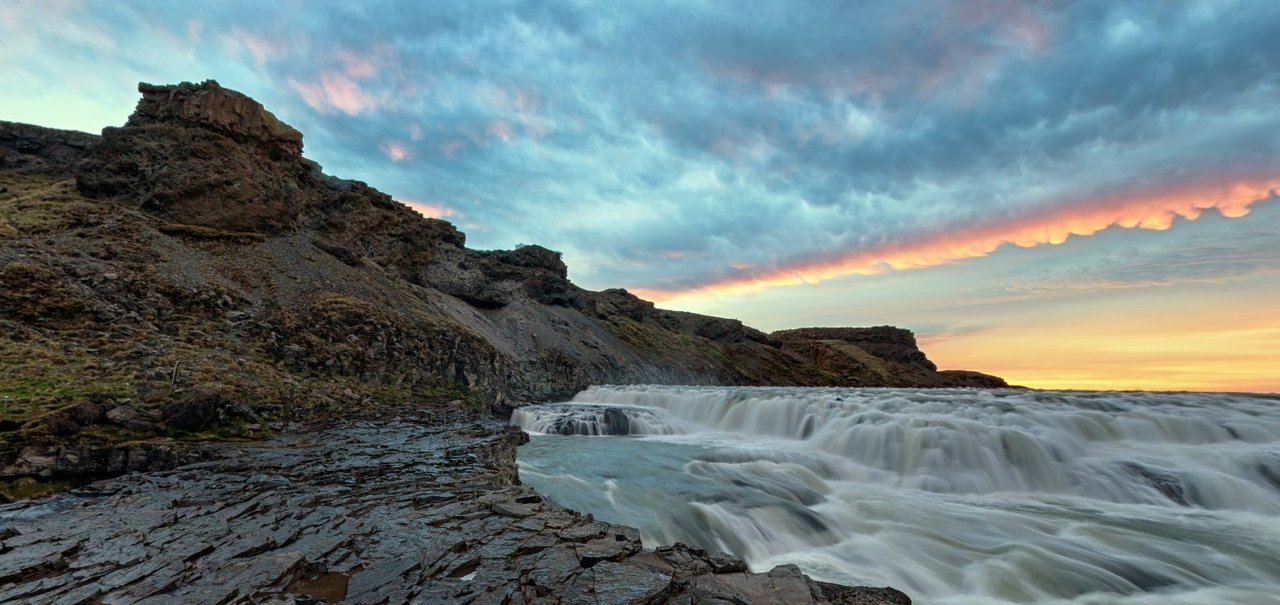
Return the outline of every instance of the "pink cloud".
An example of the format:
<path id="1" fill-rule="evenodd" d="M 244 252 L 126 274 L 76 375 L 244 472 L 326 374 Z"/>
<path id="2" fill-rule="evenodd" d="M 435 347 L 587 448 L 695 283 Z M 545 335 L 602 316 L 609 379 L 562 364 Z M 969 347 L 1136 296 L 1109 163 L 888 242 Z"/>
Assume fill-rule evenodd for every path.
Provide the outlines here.
<path id="1" fill-rule="evenodd" d="M 377 71 L 374 64 L 370 60 L 355 53 L 346 50 L 338 52 L 339 59 L 343 65 L 345 74 L 350 77 L 358 79 L 367 78 L 374 75 Z"/>
<path id="2" fill-rule="evenodd" d="M 233 29 L 223 40 L 225 50 L 230 54 L 236 54 L 242 49 L 250 55 L 256 66 L 262 67 L 268 59 L 274 59 L 283 55 L 286 48 L 282 42 L 264 37 L 238 29 Z"/>
<path id="3" fill-rule="evenodd" d="M 514 131 L 511 124 L 502 120 L 497 120 L 490 123 L 486 132 L 492 137 L 500 139 L 505 143 L 509 143 L 512 139 L 514 135 Z"/>
<path id="4" fill-rule="evenodd" d="M 378 100 L 342 73 L 327 71 L 321 74 L 319 83 L 305 83 L 290 79 L 290 84 L 301 96 L 304 102 L 317 111 L 328 114 L 335 110 L 354 116 L 379 105 Z"/>
<path id="5" fill-rule="evenodd" d="M 525 134 L 536 139 L 540 139 L 551 131 L 551 127 L 547 120 L 540 116 L 541 100 L 536 91 L 522 89 L 517 92 L 513 105 L 516 110 L 517 118 L 522 126 Z"/>

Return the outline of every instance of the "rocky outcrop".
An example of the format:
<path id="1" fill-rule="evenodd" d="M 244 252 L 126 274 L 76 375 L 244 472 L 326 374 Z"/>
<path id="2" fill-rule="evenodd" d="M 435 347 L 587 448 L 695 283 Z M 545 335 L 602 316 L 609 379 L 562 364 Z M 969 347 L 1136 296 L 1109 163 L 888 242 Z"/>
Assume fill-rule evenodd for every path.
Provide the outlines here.
<path id="1" fill-rule="evenodd" d="M 1008 384 L 1001 378 L 972 371 L 937 371 L 937 366 L 919 349 L 913 331 L 891 326 L 879 326 L 864 328 L 829 327 L 792 329 L 773 332 L 769 336 L 780 343 L 783 349 L 807 360 L 823 370 L 841 377 L 841 383 L 855 386 L 881 386 L 1007 388 Z"/>
<path id="2" fill-rule="evenodd" d="M 11 170 L 20 172 L 64 176 L 71 176 L 77 163 L 89 148 L 101 141 L 99 136 L 74 131 L 60 130 L 4 121 L 0 121 L 0 170 Z"/>
<path id="3" fill-rule="evenodd" d="M 844 587 L 812 581 L 790 564 L 759 574 L 749 573 L 740 559 L 679 545 L 644 551 L 637 531 L 564 510 L 518 484 L 514 455 L 523 434 L 493 421 L 452 413 L 425 414 L 419 411 L 395 419 L 352 422 L 320 432 L 288 432 L 272 442 L 214 447 L 215 459 L 162 473 L 140 474 L 95 484 L 45 504 L 26 502 L 0 508 L 0 602 L 15 604 L 74 603 L 474 603 L 617 604 L 704 603 L 909 605 L 910 599 L 894 589 Z"/>
<path id="4" fill-rule="evenodd" d="M 804 328 L 778 331 L 771 334 L 774 338 L 784 341 L 812 341 L 833 340 L 852 344 L 880 359 L 930 371 L 936 371 L 936 365 L 926 357 L 925 353 L 918 348 L 914 334 L 909 330 L 888 326 L 878 326 L 865 328 Z"/>
<path id="5" fill-rule="evenodd" d="M 208 82 L 201 85 L 156 86 L 140 85 L 141 99 L 125 127 L 103 129 L 102 143 L 91 148 L 76 174 L 78 189 L 89 197 L 127 199 L 170 221 L 236 232 L 280 233 L 296 227 L 310 196 L 297 183 L 308 178 L 319 179 L 318 170 L 301 162 L 302 134 L 284 124 L 250 98 Z"/>

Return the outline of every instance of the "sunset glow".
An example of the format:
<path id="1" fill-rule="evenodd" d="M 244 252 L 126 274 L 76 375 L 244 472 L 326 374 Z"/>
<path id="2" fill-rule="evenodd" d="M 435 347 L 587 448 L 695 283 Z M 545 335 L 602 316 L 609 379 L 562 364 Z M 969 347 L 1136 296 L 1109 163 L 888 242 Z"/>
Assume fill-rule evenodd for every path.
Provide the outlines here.
<path id="1" fill-rule="evenodd" d="M 1247 215 L 1251 206 L 1274 196 L 1280 185 L 1280 178 L 1187 186 L 1171 191 L 1066 205 L 1049 211 L 994 224 L 981 224 L 945 233 L 932 234 L 915 241 L 897 241 L 845 255 L 833 261 L 811 261 L 758 273 L 751 268 L 738 270 L 746 275 L 683 291 L 669 291 L 634 288 L 633 292 L 647 299 L 678 305 L 682 298 L 746 292 L 767 288 L 810 284 L 848 275 L 866 275 L 927 267 L 988 255 L 1004 244 L 1026 247 L 1063 244 L 1072 236 L 1089 236 L 1109 227 L 1163 231 L 1169 229 L 1177 218 L 1196 220 L 1206 209 L 1213 209 L 1229 219 Z"/>

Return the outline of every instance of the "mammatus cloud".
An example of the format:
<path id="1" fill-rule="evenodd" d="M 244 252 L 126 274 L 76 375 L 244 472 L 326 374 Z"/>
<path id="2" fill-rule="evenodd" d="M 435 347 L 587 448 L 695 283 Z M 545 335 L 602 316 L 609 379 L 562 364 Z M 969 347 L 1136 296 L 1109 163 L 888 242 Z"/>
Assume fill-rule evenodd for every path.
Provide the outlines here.
<path id="1" fill-rule="evenodd" d="M 1025 247 L 1062 244 L 1071 236 L 1089 236 L 1111 227 L 1168 230 L 1177 218 L 1196 220 L 1205 210 L 1213 209 L 1229 219 L 1245 216 L 1252 205 L 1275 198 L 1280 181 L 1278 176 L 1217 183 L 1186 184 L 1134 195 L 1077 202 L 1049 210 L 886 243 L 828 258 L 761 270 L 750 268 L 736 269 L 739 276 L 682 290 L 632 289 L 638 295 L 660 301 L 670 301 L 684 296 L 747 292 L 772 287 L 815 283 L 843 276 L 927 267 L 989 255 L 1005 243 Z"/>

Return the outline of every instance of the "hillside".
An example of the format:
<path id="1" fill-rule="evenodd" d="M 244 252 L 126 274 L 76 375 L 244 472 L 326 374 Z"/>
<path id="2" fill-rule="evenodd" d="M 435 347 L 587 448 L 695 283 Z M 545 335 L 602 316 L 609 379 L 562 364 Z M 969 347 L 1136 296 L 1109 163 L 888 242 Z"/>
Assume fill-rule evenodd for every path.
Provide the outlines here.
<path id="1" fill-rule="evenodd" d="M 464 235 L 448 222 L 423 217 L 364 183 L 331 177 L 302 155 L 302 135 L 248 97 L 210 82 L 169 86 L 140 85 L 141 101 L 124 126 L 105 129 L 101 136 L 0 122 L 0 452 L 0 477 L 101 476 L 176 462 L 183 448 L 163 438 L 251 437 L 265 434 L 277 419 L 315 419 L 409 403 L 502 410 L 520 403 L 562 398 L 594 383 L 907 386 L 1003 386 L 1003 380 L 974 373 L 938 373 L 905 330 L 882 328 L 851 334 L 793 331 L 769 335 L 729 319 L 662 310 L 620 289 L 592 292 L 573 285 L 559 253 L 539 246 L 493 251 L 468 249 Z"/>

